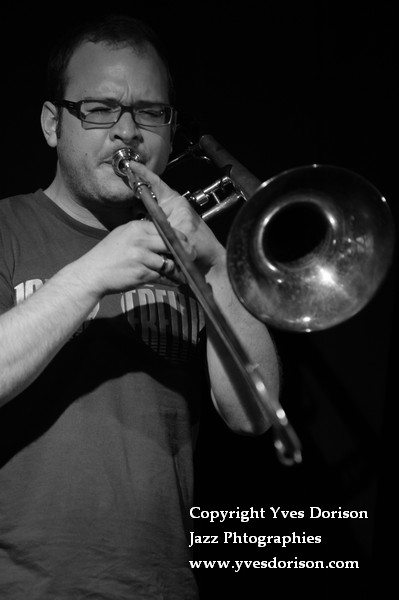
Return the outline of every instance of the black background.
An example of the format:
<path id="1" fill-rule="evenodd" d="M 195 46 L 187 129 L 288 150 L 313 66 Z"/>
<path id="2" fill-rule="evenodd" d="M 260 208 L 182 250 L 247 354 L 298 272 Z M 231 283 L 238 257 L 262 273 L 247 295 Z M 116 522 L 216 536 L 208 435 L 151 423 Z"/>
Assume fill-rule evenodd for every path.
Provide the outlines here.
<path id="1" fill-rule="evenodd" d="M 313 3 L 248 3 L 233 7 L 228 3 L 200 4 L 152 3 L 150 8 L 131 7 L 130 13 L 151 23 L 163 37 L 172 58 L 181 114 L 193 117 L 262 181 L 286 169 L 310 163 L 336 164 L 354 170 L 370 180 L 388 200 L 396 221 L 398 210 L 396 175 L 396 36 L 393 4 L 353 5 L 321 1 Z M 197 559 L 263 560 L 295 558 L 313 560 L 360 560 L 360 570 L 343 572 L 358 590 L 379 567 L 389 574 L 394 562 L 387 543 L 394 539 L 396 446 L 393 415 L 397 387 L 393 354 L 396 344 L 397 312 L 395 308 L 396 261 L 381 289 L 362 312 L 349 321 L 322 333 L 300 334 L 272 331 L 283 363 L 283 389 L 281 401 L 303 445 L 303 464 L 292 468 L 280 465 L 275 455 L 270 432 L 258 438 L 239 437 L 228 431 L 207 402 L 196 456 L 196 505 L 208 510 L 265 508 L 269 518 L 242 525 L 237 519 L 218 525 L 198 520 L 195 525 L 196 534 L 222 535 L 225 529 L 253 535 L 276 534 L 322 535 L 322 545 L 303 544 L 284 549 L 276 545 L 261 550 L 251 544 L 198 546 Z M 1 197 L 48 186 L 55 168 L 55 155 L 46 145 L 38 123 L 44 88 L 44 73 L 47 51 L 64 28 L 95 9 L 69 3 L 27 10 L 17 7 L 3 13 L 1 42 L 2 74 L 2 158 Z M 252 598 L 263 596 L 273 581 L 287 591 L 288 582 L 315 584 L 314 570 L 244 570 L 202 570 L 197 571 L 203 598 L 226 597 L 232 592 Z M 271 520 L 270 506 L 309 512 L 309 506 L 368 510 L 369 520 Z M 328 584 L 337 578 L 337 571 L 318 572 Z M 227 216 L 224 226 L 227 235 L 230 220 Z M 329 585 L 320 595 L 328 597 Z M 378 581 L 382 591 L 385 578 Z"/>

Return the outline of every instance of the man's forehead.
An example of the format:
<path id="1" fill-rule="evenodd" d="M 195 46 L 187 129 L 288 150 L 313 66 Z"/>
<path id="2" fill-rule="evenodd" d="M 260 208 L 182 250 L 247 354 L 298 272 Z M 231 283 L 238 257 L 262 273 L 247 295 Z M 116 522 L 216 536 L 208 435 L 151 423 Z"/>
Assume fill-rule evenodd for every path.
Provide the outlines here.
<path id="1" fill-rule="evenodd" d="M 148 44 L 144 47 L 134 48 L 129 45 L 112 45 L 105 43 L 84 42 L 76 49 L 69 62 L 66 72 L 66 86 L 81 83 L 87 84 L 103 79 L 110 79 L 123 81 L 128 76 L 151 75 L 154 79 L 158 79 L 163 83 L 167 82 L 166 70 L 159 56 L 154 48 Z"/>

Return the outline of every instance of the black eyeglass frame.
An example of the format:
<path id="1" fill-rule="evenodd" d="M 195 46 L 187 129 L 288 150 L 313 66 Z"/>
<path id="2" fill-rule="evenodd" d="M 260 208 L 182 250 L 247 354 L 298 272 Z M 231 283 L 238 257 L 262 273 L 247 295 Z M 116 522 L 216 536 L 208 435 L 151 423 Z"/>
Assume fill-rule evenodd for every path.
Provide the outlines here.
<path id="1" fill-rule="evenodd" d="M 114 107 L 119 107 L 121 110 L 116 120 L 100 123 L 96 121 L 89 121 L 82 113 L 81 107 L 83 103 L 92 102 L 100 102 L 106 104 L 113 105 L 108 101 L 89 98 L 75 102 L 62 99 L 52 101 L 55 106 L 60 106 L 65 108 L 74 116 L 79 119 L 82 123 L 86 123 L 93 126 L 109 128 L 117 123 L 125 112 L 130 113 L 134 122 L 138 127 L 147 128 L 153 128 L 169 126 L 175 122 L 176 110 L 173 106 L 161 103 L 157 106 L 170 111 L 170 115 L 168 120 L 166 123 L 156 124 L 150 124 L 137 122 L 134 114 L 135 108 L 131 105 L 125 105 L 115 102 Z"/>

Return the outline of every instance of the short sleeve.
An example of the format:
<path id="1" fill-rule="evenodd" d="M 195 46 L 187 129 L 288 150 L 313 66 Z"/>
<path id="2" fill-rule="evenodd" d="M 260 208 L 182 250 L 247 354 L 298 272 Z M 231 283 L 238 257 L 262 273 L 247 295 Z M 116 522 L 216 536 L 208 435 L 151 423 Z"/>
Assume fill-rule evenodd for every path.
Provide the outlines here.
<path id="1" fill-rule="evenodd" d="M 0 227 L 0 315 L 14 306 L 14 294 L 10 269 L 10 265 L 7 260 L 7 254 L 1 229 Z"/>

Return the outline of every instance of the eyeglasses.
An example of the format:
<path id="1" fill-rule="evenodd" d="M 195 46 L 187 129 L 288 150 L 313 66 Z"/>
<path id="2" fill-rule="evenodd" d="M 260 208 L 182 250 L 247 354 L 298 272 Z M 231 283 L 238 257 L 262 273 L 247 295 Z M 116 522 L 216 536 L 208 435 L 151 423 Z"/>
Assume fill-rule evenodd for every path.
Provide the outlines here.
<path id="1" fill-rule="evenodd" d="M 173 120 L 175 112 L 174 108 L 168 105 L 162 104 L 147 104 L 137 108 L 120 104 L 118 102 L 110 100 L 95 100 L 89 99 L 75 102 L 64 100 L 59 100 L 52 102 L 58 106 L 62 106 L 68 109 L 70 113 L 82 121 L 84 126 L 85 123 L 100 126 L 111 126 L 118 122 L 123 113 L 127 112 L 131 114 L 133 120 L 138 126 L 153 127 L 165 126 L 171 124 Z"/>

